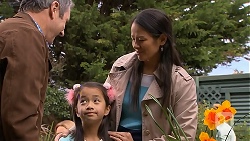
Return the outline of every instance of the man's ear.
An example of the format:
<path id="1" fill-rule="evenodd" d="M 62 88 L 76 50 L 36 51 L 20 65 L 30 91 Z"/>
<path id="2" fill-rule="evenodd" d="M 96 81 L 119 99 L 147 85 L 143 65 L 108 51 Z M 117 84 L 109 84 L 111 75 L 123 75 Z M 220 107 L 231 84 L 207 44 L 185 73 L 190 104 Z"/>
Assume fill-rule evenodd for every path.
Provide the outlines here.
<path id="1" fill-rule="evenodd" d="M 53 20 L 55 18 L 57 14 L 59 14 L 59 11 L 60 8 L 59 5 L 60 7 L 59 2 L 55 1 L 53 1 L 49 9 L 50 16 Z M 58 12 L 58 13 L 57 13 L 57 12 Z"/>

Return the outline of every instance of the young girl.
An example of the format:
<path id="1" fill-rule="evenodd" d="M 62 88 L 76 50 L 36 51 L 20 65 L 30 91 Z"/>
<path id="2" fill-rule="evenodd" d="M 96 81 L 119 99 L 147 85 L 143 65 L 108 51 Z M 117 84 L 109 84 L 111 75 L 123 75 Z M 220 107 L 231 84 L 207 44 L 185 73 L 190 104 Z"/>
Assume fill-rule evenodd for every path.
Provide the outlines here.
<path id="1" fill-rule="evenodd" d="M 67 98 L 68 102 L 72 105 L 73 117 L 75 124 L 75 129 L 72 134 L 69 135 L 65 138 L 63 137 L 58 140 L 60 141 L 111 141 L 110 136 L 109 138 L 108 132 L 110 125 L 109 120 L 110 122 L 110 114 L 109 114 L 113 100 L 115 99 L 114 93 L 110 85 L 105 83 L 104 85 L 96 82 L 88 82 L 81 85 L 74 85 L 73 90 L 69 90 Z"/>

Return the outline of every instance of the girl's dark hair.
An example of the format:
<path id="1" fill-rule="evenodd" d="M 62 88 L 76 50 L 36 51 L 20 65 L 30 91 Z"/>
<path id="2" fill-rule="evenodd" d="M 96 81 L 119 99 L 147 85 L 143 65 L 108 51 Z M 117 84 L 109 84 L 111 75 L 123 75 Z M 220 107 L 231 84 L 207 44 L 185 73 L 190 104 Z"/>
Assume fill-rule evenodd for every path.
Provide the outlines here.
<path id="1" fill-rule="evenodd" d="M 82 122 L 80 118 L 77 116 L 76 111 L 77 105 L 81 90 L 86 87 L 91 88 L 97 88 L 102 91 L 103 96 L 106 104 L 106 106 L 110 105 L 109 100 L 109 98 L 107 94 L 107 89 L 101 84 L 97 82 L 86 82 L 74 91 L 74 97 L 72 109 L 73 115 L 73 119 L 75 123 L 76 128 L 72 135 L 74 137 L 74 141 L 83 141 L 84 139 L 84 131 L 82 126 Z M 110 136 L 109 138 L 108 132 L 110 128 L 110 121 L 111 113 L 110 113 L 106 116 L 104 116 L 102 121 L 98 130 L 98 134 L 99 138 L 103 139 L 105 141 L 111 141 Z"/>
<path id="2" fill-rule="evenodd" d="M 173 35 L 172 26 L 171 20 L 166 14 L 159 10 L 150 8 L 142 11 L 136 16 L 133 19 L 131 24 L 135 23 L 142 27 L 144 29 L 149 33 L 155 38 L 159 38 L 161 34 L 165 34 L 167 36 L 167 40 L 166 43 L 161 47 L 163 47 L 163 51 L 158 50 L 161 52 L 160 61 L 158 66 L 159 72 L 159 80 L 157 80 L 163 94 L 163 97 L 161 103 L 164 107 L 170 107 L 170 97 L 172 90 L 172 72 L 173 64 L 177 65 L 178 66 L 182 66 L 181 60 L 180 60 L 178 52 L 175 47 L 174 39 Z M 137 107 L 138 103 L 139 96 L 139 91 L 141 83 L 142 76 L 143 70 L 143 62 L 138 59 L 137 59 L 135 63 L 134 62 L 133 70 L 131 76 L 134 81 L 131 82 L 131 87 L 132 101 L 133 107 Z"/>

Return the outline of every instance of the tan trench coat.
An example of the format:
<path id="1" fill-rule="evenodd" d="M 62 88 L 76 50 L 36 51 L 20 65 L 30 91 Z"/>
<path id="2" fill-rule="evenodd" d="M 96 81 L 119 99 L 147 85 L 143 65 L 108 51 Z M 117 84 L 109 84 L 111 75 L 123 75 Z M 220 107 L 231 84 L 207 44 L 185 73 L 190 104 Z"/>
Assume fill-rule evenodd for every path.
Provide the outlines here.
<path id="1" fill-rule="evenodd" d="M 194 141 L 197 127 L 197 119 L 198 109 L 197 102 L 196 87 L 195 82 L 191 76 L 182 68 L 174 65 L 172 74 L 173 84 L 173 92 L 171 96 L 171 107 L 173 108 L 174 114 L 181 127 L 182 127 L 190 141 Z M 141 103 L 142 119 L 142 140 L 145 141 L 153 140 L 155 141 L 160 140 L 164 140 L 164 137 L 160 131 L 157 127 L 152 119 L 145 109 L 145 103 L 149 106 L 152 111 L 154 116 L 158 123 L 163 126 L 166 133 L 171 134 L 170 127 L 165 118 L 164 114 L 160 114 L 161 110 L 159 106 L 149 97 L 149 93 L 150 94 L 157 98 L 161 98 L 163 94 L 161 92 L 156 80 L 153 80 Z M 114 88 L 116 90 L 117 96 L 115 103 L 115 107 L 112 111 L 112 115 L 114 115 L 112 121 L 115 129 L 117 130 L 120 121 L 122 108 L 122 104 L 127 84 L 130 77 L 133 62 L 137 57 L 134 52 L 123 56 L 116 60 L 112 67 L 112 68 L 106 81 L 110 83 Z M 159 77 L 157 70 L 154 73 L 155 77 Z M 123 68 L 121 71 L 121 67 Z"/>

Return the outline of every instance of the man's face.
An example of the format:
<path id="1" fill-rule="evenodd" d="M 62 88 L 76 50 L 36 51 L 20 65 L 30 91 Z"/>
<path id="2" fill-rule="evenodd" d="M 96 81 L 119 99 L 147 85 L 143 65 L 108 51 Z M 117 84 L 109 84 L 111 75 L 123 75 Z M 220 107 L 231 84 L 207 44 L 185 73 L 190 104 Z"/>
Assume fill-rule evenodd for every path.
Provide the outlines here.
<path id="1" fill-rule="evenodd" d="M 70 17 L 70 7 L 66 10 L 62 18 L 60 15 L 60 11 L 59 13 L 60 8 L 59 7 L 59 3 L 55 1 L 51 6 L 51 19 L 50 26 L 49 30 L 50 34 L 47 38 L 46 36 L 48 42 L 51 44 L 55 38 L 55 37 L 59 35 L 60 36 L 64 36 L 64 31 L 66 23 L 69 21 Z"/>
<path id="2" fill-rule="evenodd" d="M 59 29 L 57 30 L 61 30 L 57 35 L 61 36 L 62 38 L 64 35 L 64 31 L 66 23 L 69 21 L 70 17 L 70 8 L 68 8 L 66 12 L 64 14 L 62 18 L 59 17 L 58 22 L 57 20 L 58 27 Z"/>

